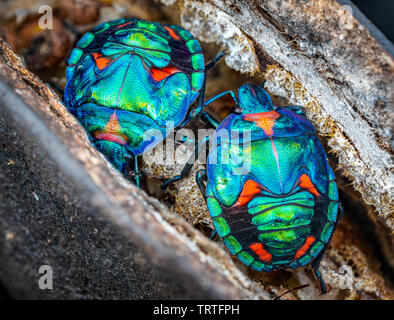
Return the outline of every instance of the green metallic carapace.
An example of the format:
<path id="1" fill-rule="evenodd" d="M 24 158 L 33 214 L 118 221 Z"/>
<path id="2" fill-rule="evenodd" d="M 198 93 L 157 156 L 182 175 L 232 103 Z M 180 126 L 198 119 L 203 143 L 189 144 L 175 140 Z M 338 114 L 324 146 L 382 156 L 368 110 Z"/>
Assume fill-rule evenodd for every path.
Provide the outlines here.
<path id="1" fill-rule="evenodd" d="M 123 172 L 127 171 L 128 159 L 131 159 L 153 147 L 163 140 L 171 129 L 185 125 L 191 118 L 190 106 L 203 88 L 205 76 L 204 58 L 198 41 L 186 30 L 179 26 L 162 24 L 135 19 L 121 19 L 103 23 L 84 35 L 77 44 L 67 61 L 67 84 L 65 90 L 65 102 L 68 108 L 78 119 L 86 129 L 93 144 L 111 161 L 114 166 Z"/>

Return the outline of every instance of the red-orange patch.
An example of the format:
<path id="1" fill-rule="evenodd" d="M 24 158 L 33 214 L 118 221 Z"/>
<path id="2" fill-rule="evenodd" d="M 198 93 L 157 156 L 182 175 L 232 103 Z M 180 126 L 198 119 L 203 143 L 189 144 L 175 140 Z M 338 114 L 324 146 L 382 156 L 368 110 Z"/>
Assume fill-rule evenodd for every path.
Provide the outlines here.
<path id="1" fill-rule="evenodd" d="M 164 27 L 169 33 L 172 38 L 176 40 L 180 40 L 180 39 L 173 29 L 169 28 L 171 27 L 164 26 Z"/>
<path id="2" fill-rule="evenodd" d="M 308 236 L 304 244 L 296 253 L 294 257 L 294 260 L 299 258 L 305 254 L 311 245 L 315 240 L 315 237 L 313 236 Z"/>
<path id="3" fill-rule="evenodd" d="M 267 262 L 271 261 L 272 257 L 272 253 L 271 255 L 267 250 L 266 251 L 261 243 L 260 243 L 255 243 L 249 246 L 249 248 L 255 252 L 259 257 L 259 259 L 265 262 Z"/>
<path id="4" fill-rule="evenodd" d="M 115 112 L 110 116 L 109 120 L 103 129 L 94 133 L 93 135 L 96 139 L 103 140 L 111 141 L 122 145 L 125 145 L 127 141 L 127 136 L 121 133 L 121 127 L 119 121 Z"/>
<path id="5" fill-rule="evenodd" d="M 123 24 L 117 26 L 117 28 L 121 28 L 127 25 L 134 23 L 134 21 L 129 21 L 131 22 L 127 22 Z"/>
<path id="6" fill-rule="evenodd" d="M 267 136 L 271 136 L 274 134 L 273 129 L 275 125 L 276 121 L 275 120 L 280 117 L 279 113 L 275 111 L 270 111 L 266 112 L 252 114 L 248 114 L 244 115 L 244 119 L 247 121 L 251 121 L 256 122 L 257 126 L 264 130 L 264 131 Z"/>
<path id="7" fill-rule="evenodd" d="M 300 181 L 299 186 L 306 189 L 311 193 L 317 196 L 320 196 L 320 194 L 315 187 L 312 182 L 308 175 L 304 174 L 302 174 L 300 178 Z"/>
<path id="8" fill-rule="evenodd" d="M 102 57 L 102 54 L 96 52 L 91 54 L 93 57 L 95 61 L 98 68 L 98 69 L 102 70 L 106 68 L 111 61 L 111 59 L 106 57 Z"/>
<path id="9" fill-rule="evenodd" d="M 245 182 L 243 189 L 236 203 L 235 202 L 235 206 L 240 206 L 244 205 L 250 201 L 253 197 L 256 194 L 260 193 L 261 189 L 260 185 L 256 182 L 252 180 L 249 180 Z"/>
<path id="10" fill-rule="evenodd" d="M 151 73 L 150 71 L 152 78 L 156 81 L 160 81 L 173 74 L 179 72 L 181 72 L 181 70 L 177 69 L 178 68 L 167 66 L 169 67 L 167 67 L 160 69 L 155 68 L 151 68 Z"/>

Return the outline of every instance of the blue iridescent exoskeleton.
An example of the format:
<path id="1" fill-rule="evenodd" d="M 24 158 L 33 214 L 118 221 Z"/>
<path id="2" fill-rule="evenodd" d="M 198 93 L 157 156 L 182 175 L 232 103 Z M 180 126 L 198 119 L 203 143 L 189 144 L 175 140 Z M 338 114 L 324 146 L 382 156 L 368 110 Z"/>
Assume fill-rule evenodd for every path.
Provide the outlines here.
<path id="1" fill-rule="evenodd" d="M 205 86 L 205 75 L 208 68 L 204 64 L 204 59 L 199 42 L 186 30 L 179 26 L 162 24 L 130 18 L 102 23 L 81 38 L 67 60 L 67 83 L 64 97 L 67 107 L 86 129 L 94 146 L 106 156 L 116 168 L 125 173 L 129 170 L 130 158 L 135 160 L 135 170 L 139 170 L 136 164 L 137 156 L 152 148 L 165 138 L 172 128 L 180 128 L 203 111 L 201 107 L 191 110 L 191 106 L 201 92 L 201 102 Z M 214 63 L 224 55 L 220 53 Z"/>
<path id="2" fill-rule="evenodd" d="M 277 269 L 302 267 L 312 262 L 312 269 L 320 281 L 322 292 L 326 291 L 324 281 L 318 267 L 342 214 L 334 174 L 328 163 L 327 157 L 311 122 L 306 118 L 304 108 L 295 106 L 287 107 L 275 107 L 269 95 L 261 86 L 246 84 L 239 88 L 237 98 L 233 92 L 228 91 L 206 102 L 206 105 L 227 93 L 232 96 L 236 104 L 235 112 L 226 117 L 220 124 L 211 119 L 206 118 L 211 125 L 216 127 L 207 161 L 207 170 L 200 170 L 197 174 L 197 182 L 206 200 L 216 231 L 227 247 L 240 261 L 256 270 L 269 272 Z M 164 187 L 180 178 L 166 181 Z"/>

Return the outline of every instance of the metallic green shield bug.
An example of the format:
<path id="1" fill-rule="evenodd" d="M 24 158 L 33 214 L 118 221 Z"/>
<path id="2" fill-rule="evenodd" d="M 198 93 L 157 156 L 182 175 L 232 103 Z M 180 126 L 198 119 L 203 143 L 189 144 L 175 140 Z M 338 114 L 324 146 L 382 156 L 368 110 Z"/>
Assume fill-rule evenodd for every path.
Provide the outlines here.
<path id="1" fill-rule="evenodd" d="M 67 82 L 64 99 L 69 110 L 85 127 L 94 146 L 106 156 L 115 167 L 126 174 L 129 170 L 130 160 L 134 159 L 134 170 L 138 172 L 137 156 L 158 144 L 170 131 L 169 129 L 182 127 L 199 113 L 190 107 L 201 92 L 203 97 L 206 69 L 200 44 L 188 31 L 177 25 L 169 25 L 129 18 L 102 23 L 81 38 L 67 60 Z"/>
<path id="2" fill-rule="evenodd" d="M 245 264 L 256 270 L 269 272 L 278 269 L 288 268 L 295 269 L 311 263 L 313 271 L 320 281 L 322 292 L 326 292 L 325 284 L 319 269 L 319 265 L 340 218 L 341 208 L 334 174 L 327 161 L 327 157 L 311 122 L 306 118 L 304 108 L 295 106 L 276 108 L 267 93 L 261 86 L 245 84 L 238 89 L 238 99 L 233 92 L 228 91 L 206 102 L 207 104 L 227 93 L 231 94 L 237 106 L 235 112 L 231 114 L 219 124 L 212 119 L 208 123 L 216 127 L 213 143 L 207 159 L 207 170 L 200 170 L 197 174 L 197 182 L 206 200 L 216 231 L 232 254 Z M 165 186 L 174 181 L 172 178 Z"/>

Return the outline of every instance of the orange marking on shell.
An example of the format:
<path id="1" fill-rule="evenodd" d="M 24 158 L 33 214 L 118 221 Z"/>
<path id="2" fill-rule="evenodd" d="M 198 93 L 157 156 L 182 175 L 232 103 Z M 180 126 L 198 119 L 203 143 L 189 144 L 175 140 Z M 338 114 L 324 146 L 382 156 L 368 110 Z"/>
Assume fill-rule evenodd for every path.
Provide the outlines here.
<path id="1" fill-rule="evenodd" d="M 127 25 L 134 23 L 134 21 L 129 21 L 131 22 L 127 22 L 123 24 L 117 26 L 117 28 L 121 28 Z"/>
<path id="2" fill-rule="evenodd" d="M 169 33 L 172 38 L 176 40 L 180 40 L 180 39 L 173 29 L 169 28 L 171 27 L 164 26 L 164 27 Z"/>
<path id="3" fill-rule="evenodd" d="M 320 194 L 316 189 L 308 175 L 304 174 L 302 174 L 300 178 L 300 181 L 299 186 L 306 189 L 311 193 L 317 196 L 320 196 Z"/>
<path id="4" fill-rule="evenodd" d="M 245 182 L 245 183 L 241 193 L 236 203 L 235 202 L 235 206 L 240 206 L 244 205 L 250 201 L 253 197 L 256 194 L 260 193 L 261 189 L 260 185 L 256 182 L 252 180 L 249 180 Z"/>
<path id="5" fill-rule="evenodd" d="M 267 250 L 266 251 L 261 243 L 260 243 L 255 243 L 249 246 L 249 248 L 255 252 L 259 257 L 259 259 L 265 262 L 267 262 L 271 261 L 272 257 L 272 253 L 271 255 Z"/>
<path id="6" fill-rule="evenodd" d="M 264 130 L 264 131 L 267 136 L 271 136 L 274 134 L 273 129 L 275 125 L 276 121 L 275 120 L 280 117 L 279 113 L 275 111 L 270 111 L 266 112 L 252 114 L 248 114 L 244 115 L 244 119 L 247 121 L 251 121 L 256 122 L 257 126 Z"/>
<path id="7" fill-rule="evenodd" d="M 313 236 L 308 236 L 304 244 L 296 253 L 294 257 L 294 260 L 299 258 L 305 254 L 311 245 L 315 240 L 315 237 Z"/>
<path id="8" fill-rule="evenodd" d="M 151 68 L 151 74 L 152 78 L 156 81 L 160 81 L 173 74 L 179 72 L 181 72 L 181 70 L 177 69 L 178 68 L 167 66 L 169 67 L 167 67 L 160 69 L 155 68 Z"/>
<path id="9" fill-rule="evenodd" d="M 111 113 L 110 119 L 107 123 L 105 127 L 105 130 L 110 132 L 113 133 L 119 133 L 119 132 L 121 128 L 118 118 L 116 114 L 116 112 L 115 111 L 112 115 Z"/>
<path id="10" fill-rule="evenodd" d="M 102 57 L 102 54 L 100 53 L 93 53 L 90 55 L 92 55 L 95 61 L 98 68 L 98 69 L 102 70 L 105 69 L 112 60 L 111 59 L 106 57 Z"/>
<path id="11" fill-rule="evenodd" d="M 108 121 L 103 129 L 94 133 L 94 137 L 97 139 L 101 140 L 105 140 L 115 142 L 122 145 L 125 145 L 127 141 L 127 136 L 121 133 L 121 126 L 115 111 L 110 117 L 109 121 Z"/>

